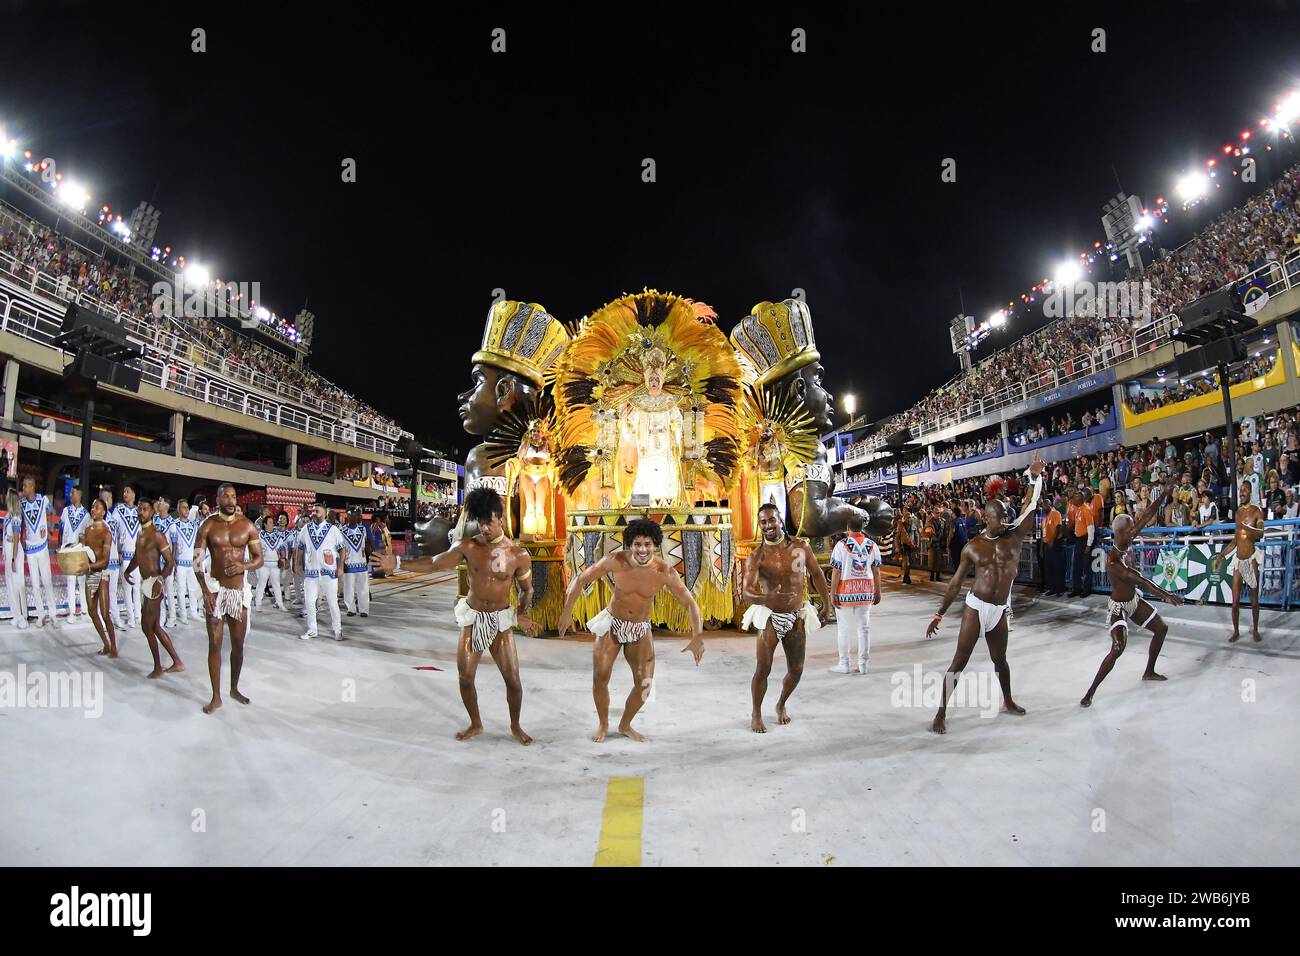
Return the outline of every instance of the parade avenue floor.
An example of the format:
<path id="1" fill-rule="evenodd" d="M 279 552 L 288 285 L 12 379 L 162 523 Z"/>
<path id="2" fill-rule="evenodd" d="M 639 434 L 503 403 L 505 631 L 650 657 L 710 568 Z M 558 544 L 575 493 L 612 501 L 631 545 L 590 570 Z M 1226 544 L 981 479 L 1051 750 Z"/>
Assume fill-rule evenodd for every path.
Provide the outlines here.
<path id="1" fill-rule="evenodd" d="M 1087 711 L 1078 704 L 1107 648 L 1103 596 L 1067 602 L 1017 590 L 1009 656 L 1023 718 L 994 711 L 1001 699 L 982 643 L 944 737 L 929 733 L 938 679 L 954 649 L 958 604 L 933 642 L 922 635 L 938 601 L 938 585 L 898 586 L 891 568 L 882 604 L 874 610 L 871 674 L 836 676 L 834 626 L 812 636 L 805 675 L 790 704 L 792 723 L 778 726 L 773 712 L 785 666 L 779 650 L 767 696 L 765 736 L 748 729 L 754 637 L 710 636 L 698 670 L 673 634 L 658 635 L 656 693 L 638 719 L 644 744 L 616 735 L 594 744 L 589 639 L 518 640 L 525 694 L 522 723 L 535 742 L 525 749 L 510 737 L 501 679 L 486 655 L 477 676 L 486 733 L 467 743 L 453 739 L 466 722 L 458 693 L 450 576 L 409 575 L 376 584 L 371 618 L 344 618 L 345 641 L 299 641 L 300 621 L 268 606 L 256 612 L 241 689 L 252 699 L 207 716 L 206 639 L 198 624 L 172 631 L 188 671 L 150 682 L 148 650 L 139 630 L 126 631 L 118 661 L 97 658 L 98 638 L 85 626 L 19 631 L 0 624 L 0 673 L 103 672 L 101 716 L 88 718 L 83 707 L 0 706 L 0 746 L 9 770 L 0 781 L 0 865 L 591 865 L 596 862 L 653 865 L 1294 865 L 1300 857 L 1300 766 L 1292 739 L 1300 681 L 1300 641 L 1281 615 L 1264 613 L 1264 643 L 1228 645 L 1225 608 L 1164 609 L 1172 624 L 1160 667 L 1167 683 L 1143 683 L 1147 632 L 1135 637 Z M 620 661 L 611 686 L 611 726 L 616 725 L 631 679 Z"/>

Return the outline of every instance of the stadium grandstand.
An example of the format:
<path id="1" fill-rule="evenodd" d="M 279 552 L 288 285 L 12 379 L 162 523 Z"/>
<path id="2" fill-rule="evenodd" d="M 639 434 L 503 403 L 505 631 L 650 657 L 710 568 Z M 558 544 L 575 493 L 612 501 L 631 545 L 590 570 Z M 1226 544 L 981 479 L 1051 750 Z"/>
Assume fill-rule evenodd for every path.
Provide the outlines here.
<path id="1" fill-rule="evenodd" d="M 1191 547 L 1221 548 L 1231 541 L 1235 491 L 1245 479 L 1268 520 L 1263 603 L 1281 607 L 1300 607 L 1300 580 L 1295 572 L 1300 490 L 1300 439 L 1297 426 L 1300 383 L 1300 166 L 1292 165 L 1250 199 L 1221 213 L 1187 242 L 1128 275 L 1144 288 L 1146 315 L 1116 309 L 1100 295 L 1082 301 L 1079 309 L 1015 340 L 906 409 L 873 423 L 854 422 L 824 439 L 836 455 L 836 494 L 848 499 L 882 493 L 901 511 L 895 530 L 945 572 L 954 569 L 960 548 L 953 545 L 975 531 L 987 481 L 995 479 L 1012 492 L 1035 454 L 1048 463 L 1053 495 L 1041 504 L 1040 521 L 1053 506 L 1065 513 L 1076 490 L 1094 507 L 1098 549 L 1108 547 L 1109 525 L 1115 514 L 1139 510 L 1172 482 L 1178 492 L 1139 546 L 1146 572 L 1156 573 L 1161 556 Z M 1237 312 L 1255 320 L 1227 369 L 1235 458 L 1228 460 L 1222 383 L 1218 366 L 1189 370 L 1176 336 L 1191 305 L 1225 291 Z M 1056 591 L 1047 575 L 1052 543 L 1039 534 L 1022 555 L 1020 579 Z M 1053 543 L 1064 552 L 1066 580 L 1074 581 L 1073 565 L 1087 557 L 1067 531 Z M 1222 574 L 1194 596 L 1213 602 L 1231 602 Z M 886 445 L 906 429 L 912 441 L 899 457 Z M 1105 574 L 1091 574 L 1086 590 L 1106 590 Z M 1060 282 L 1046 282 L 1036 290 L 1041 298 L 1057 292 Z"/>
<path id="2" fill-rule="evenodd" d="M 31 475 L 59 512 L 78 475 L 83 411 L 81 399 L 69 394 L 63 375 L 71 357 L 56 341 L 70 306 L 110 321 L 142 351 L 138 392 L 99 383 L 90 459 L 92 491 L 132 484 L 150 495 L 179 499 L 204 494 L 211 503 L 217 481 L 234 480 L 244 504 L 254 510 L 299 512 L 313 502 L 406 518 L 413 483 L 425 511 L 455 504 L 459 468 L 426 449 L 418 483 L 413 482 L 405 451 L 413 436 L 395 420 L 312 369 L 309 362 L 314 316 L 304 310 L 292 319 L 282 319 L 239 287 L 208 276 L 203 268 L 152 243 L 158 213 L 143 203 L 128 222 L 105 206 L 88 214 L 68 180 L 43 177 L 42 163 L 9 149 L 0 180 L 0 357 L 4 361 L 2 442 L 6 483 Z"/>

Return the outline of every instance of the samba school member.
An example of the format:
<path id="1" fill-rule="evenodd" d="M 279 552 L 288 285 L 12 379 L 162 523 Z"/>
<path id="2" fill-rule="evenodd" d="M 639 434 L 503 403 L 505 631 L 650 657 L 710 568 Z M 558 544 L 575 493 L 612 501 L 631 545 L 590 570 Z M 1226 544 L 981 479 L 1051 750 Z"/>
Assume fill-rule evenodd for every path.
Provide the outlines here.
<path id="1" fill-rule="evenodd" d="M 369 581 L 369 544 L 367 531 L 361 523 L 361 510 L 353 508 L 349 513 L 348 523 L 339 529 L 347 546 L 344 559 L 344 577 L 343 598 L 348 616 L 368 617 L 370 604 Z"/>
<path id="2" fill-rule="evenodd" d="M 57 629 L 61 627 L 57 617 L 56 604 L 53 588 L 48 544 L 49 502 L 48 496 L 36 494 L 34 477 L 27 475 L 20 480 L 20 507 L 23 523 L 23 542 L 30 582 L 36 606 L 39 612 L 43 601 L 45 609 L 40 616 L 41 626 L 48 620 L 53 628 Z"/>
<path id="3" fill-rule="evenodd" d="M 1007 508 L 993 491 L 984 507 L 985 529 L 964 547 L 959 565 L 948 584 L 940 609 L 927 627 L 926 638 L 934 638 L 945 613 L 956 597 L 971 569 L 975 571 L 975 581 L 966 595 L 956 651 L 946 674 L 942 701 L 931 726 L 933 732 L 946 734 L 946 707 L 949 698 L 981 635 L 985 639 L 999 679 L 1004 700 L 1003 708 L 1009 713 L 1023 715 L 1026 711 L 1015 703 L 1011 691 L 1010 669 L 1006 657 L 1010 612 L 1010 594 L 1018 569 L 1022 542 L 1033 524 L 1029 517 L 1034 514 L 1041 492 L 1044 463 L 1036 454 L 1029 470 L 1033 490 L 1016 521 L 1007 522 Z"/>
<path id="4" fill-rule="evenodd" d="M 91 521 L 89 513 L 82 505 L 81 489 L 74 487 L 69 494 L 69 503 L 65 505 L 60 516 L 61 530 L 61 541 L 64 546 L 79 542 Z M 68 594 L 68 618 L 80 617 L 89 608 L 85 575 L 66 575 Z"/>

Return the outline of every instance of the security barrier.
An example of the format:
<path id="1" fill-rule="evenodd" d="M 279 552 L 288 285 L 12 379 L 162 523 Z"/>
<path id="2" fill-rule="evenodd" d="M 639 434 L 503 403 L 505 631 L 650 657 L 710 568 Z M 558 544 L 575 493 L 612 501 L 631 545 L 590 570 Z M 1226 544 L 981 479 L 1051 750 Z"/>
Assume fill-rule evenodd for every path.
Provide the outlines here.
<path id="1" fill-rule="evenodd" d="M 1141 574 L 1193 603 L 1230 604 L 1233 575 L 1232 560 L 1227 554 L 1233 547 L 1235 525 L 1226 523 L 1199 527 L 1153 527 L 1144 530 L 1131 548 Z M 1263 556 L 1260 578 L 1260 605 L 1288 610 L 1300 607 L 1300 581 L 1296 576 L 1297 550 L 1300 545 L 1300 519 L 1265 521 L 1265 537 L 1255 544 Z M 1106 528 L 1091 550 L 1091 590 L 1108 595 L 1111 589 L 1105 570 L 1106 556 L 1112 545 L 1112 534 Z M 1017 583 L 1041 584 L 1038 563 L 1040 541 L 1025 541 Z M 1065 582 L 1073 581 L 1074 548 L 1066 545 L 1065 562 Z"/>

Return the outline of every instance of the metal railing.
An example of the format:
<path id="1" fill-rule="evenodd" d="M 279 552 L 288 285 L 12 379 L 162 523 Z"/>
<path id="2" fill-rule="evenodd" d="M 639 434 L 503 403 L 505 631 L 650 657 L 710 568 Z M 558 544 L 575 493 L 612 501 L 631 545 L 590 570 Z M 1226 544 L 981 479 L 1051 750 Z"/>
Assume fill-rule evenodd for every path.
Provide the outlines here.
<path id="1" fill-rule="evenodd" d="M 1125 338 L 1088 349 L 1059 364 L 1059 369 L 1037 374 L 1030 380 L 1012 384 L 954 409 L 931 417 L 910 427 L 915 438 L 924 440 L 948 428 L 954 427 L 1113 367 L 1167 344 L 1177 326 L 1176 314 L 1168 313 L 1135 330 Z M 1234 282 L 1239 288 L 1261 278 L 1270 297 L 1300 286 L 1300 249 L 1283 258 L 1269 261 Z M 866 459 L 870 453 L 882 447 L 887 436 L 882 432 L 872 436 L 846 454 L 843 464 L 850 466 Z M 1050 335 L 1055 323 L 1030 335 Z"/>
<path id="2" fill-rule="evenodd" d="M 126 316 L 121 323 L 129 337 L 146 347 L 141 363 L 141 381 L 201 402 L 355 448 L 389 456 L 394 453 L 394 443 L 390 440 L 361 431 L 345 422 L 331 421 L 289 404 L 240 386 L 204 371 L 203 366 L 186 360 L 167 348 L 168 343 L 157 338 L 157 328 L 141 329 L 139 323 Z M 62 309 L 31 296 L 13 294 L 6 286 L 5 263 L 0 260 L 0 332 L 6 331 L 60 352 L 53 343 L 62 326 Z"/>
<path id="3" fill-rule="evenodd" d="M 1235 525 L 1223 523 L 1199 528 L 1189 527 L 1146 528 L 1131 548 L 1141 575 L 1154 580 L 1166 555 L 1186 547 L 1188 552 L 1182 563 L 1187 581 L 1185 586 L 1165 588 L 1181 595 L 1186 601 L 1230 605 L 1233 570 L 1229 555 L 1235 534 Z M 1289 610 L 1300 608 L 1300 580 L 1296 573 L 1300 550 L 1300 519 L 1264 521 L 1265 535 L 1255 546 L 1263 554 L 1259 575 L 1261 605 Z M 1095 569 L 1105 567 L 1105 556 L 1114 543 L 1107 528 L 1090 551 L 1091 590 L 1108 595 L 1111 589 L 1107 575 Z M 1065 544 L 1065 581 L 1073 581 L 1074 548 Z M 1250 596 L 1243 587 L 1242 605 L 1250 605 Z"/>
<path id="4" fill-rule="evenodd" d="M 351 412 L 331 400 L 308 395 L 299 389 L 256 370 L 227 361 L 224 347 L 206 335 L 206 344 L 198 341 L 200 334 L 196 328 L 188 328 L 164 311 L 162 316 L 177 332 L 177 339 L 191 340 L 195 363 L 204 365 L 225 377 L 230 377 L 275 396 L 281 396 L 343 423 L 350 421 L 395 441 L 405 433 L 396 423 L 358 412 Z M 11 255 L 0 253 L 0 272 L 25 289 L 42 293 L 61 301 L 73 301 L 93 308 L 134 330 L 146 340 L 153 334 L 167 335 L 161 329 L 129 312 L 119 309 L 76 287 L 70 275 L 55 277 L 39 271 Z M 0 218 L 21 231 L 28 227 L 0 209 Z M 102 257 L 79 246 L 87 256 Z M 60 235 L 60 241 L 72 242 Z M 286 370 L 292 367 L 286 360 Z"/>
<path id="5" fill-rule="evenodd" d="M 391 456 L 401 429 L 392 423 L 373 423 L 374 435 L 359 430 L 339 406 L 304 395 L 300 390 L 248 369 L 231 365 L 210 349 L 114 308 L 74 287 L 68 278 L 56 279 L 35 270 L 8 254 L 0 254 L 0 329 L 52 348 L 63 323 L 63 307 L 43 303 L 37 293 L 42 293 L 58 301 L 82 304 L 115 318 L 126 334 L 146 347 L 141 380 L 203 402 L 363 450 Z M 14 282 L 23 295 L 10 294 L 4 286 Z M 299 408 L 287 403 L 296 399 Z"/>

